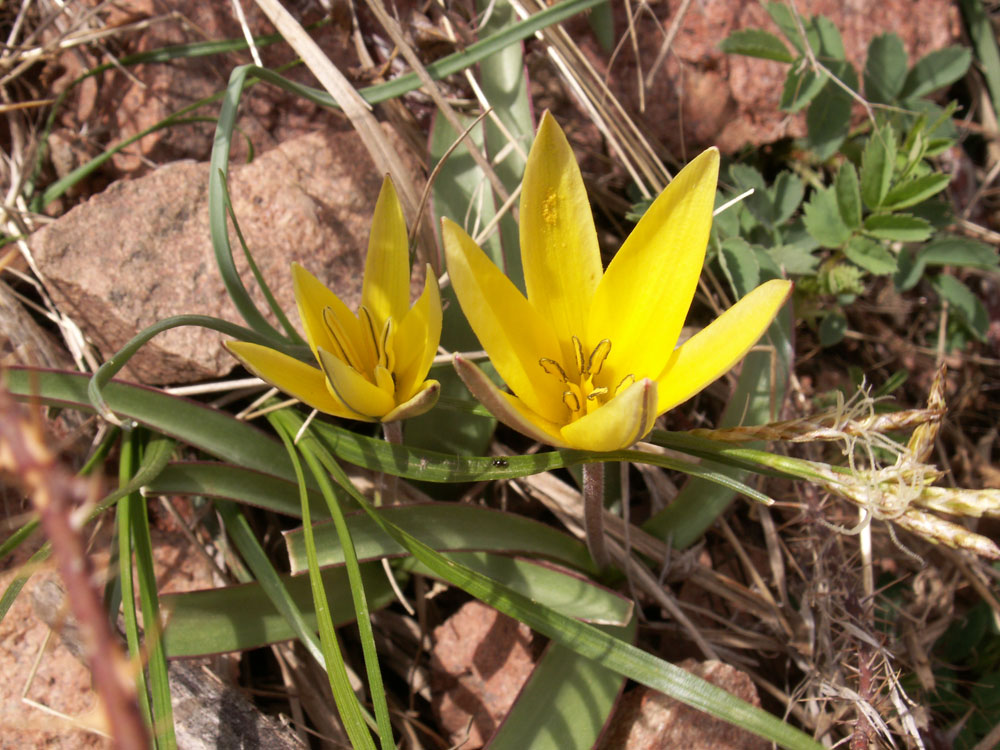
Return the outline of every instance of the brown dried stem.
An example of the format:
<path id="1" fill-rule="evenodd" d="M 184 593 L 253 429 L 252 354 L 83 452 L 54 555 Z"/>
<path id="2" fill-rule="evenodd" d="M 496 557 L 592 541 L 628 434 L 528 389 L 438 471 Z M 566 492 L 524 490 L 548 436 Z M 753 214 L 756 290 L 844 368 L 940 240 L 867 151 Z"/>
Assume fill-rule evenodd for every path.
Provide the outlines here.
<path id="1" fill-rule="evenodd" d="M 37 418 L 26 413 L 5 388 L 0 387 L 0 470 L 13 473 L 33 499 L 42 527 L 51 544 L 57 567 L 64 582 L 72 611 L 78 622 L 96 690 L 101 700 L 114 746 L 123 750 L 144 750 L 149 747 L 149 736 L 137 703 L 136 686 L 129 663 L 119 646 L 102 606 L 100 594 L 94 584 L 93 569 L 85 548 L 84 540 L 74 520 L 74 511 L 94 499 L 95 484 L 74 475 L 63 467 L 45 444 Z"/>

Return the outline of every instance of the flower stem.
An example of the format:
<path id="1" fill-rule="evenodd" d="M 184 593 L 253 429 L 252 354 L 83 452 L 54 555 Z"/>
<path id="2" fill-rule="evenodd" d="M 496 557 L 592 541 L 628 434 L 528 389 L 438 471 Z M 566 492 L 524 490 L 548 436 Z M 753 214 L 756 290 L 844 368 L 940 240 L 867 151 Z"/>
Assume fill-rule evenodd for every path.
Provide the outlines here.
<path id="1" fill-rule="evenodd" d="M 395 502 L 398 486 L 398 476 L 380 472 L 376 486 L 376 492 L 375 505 L 381 505 L 385 497 L 390 498 L 390 502 Z M 403 441 L 403 432 L 402 421 L 382 423 L 384 437 L 387 443 L 395 445 L 401 445 Z"/>
<path id="2" fill-rule="evenodd" d="M 583 464 L 583 499 L 584 523 L 587 546 L 594 561 L 599 569 L 603 569 L 608 565 L 609 559 L 604 539 L 603 513 L 604 509 L 605 487 L 604 481 L 605 475 L 605 466 L 603 462 Z"/>

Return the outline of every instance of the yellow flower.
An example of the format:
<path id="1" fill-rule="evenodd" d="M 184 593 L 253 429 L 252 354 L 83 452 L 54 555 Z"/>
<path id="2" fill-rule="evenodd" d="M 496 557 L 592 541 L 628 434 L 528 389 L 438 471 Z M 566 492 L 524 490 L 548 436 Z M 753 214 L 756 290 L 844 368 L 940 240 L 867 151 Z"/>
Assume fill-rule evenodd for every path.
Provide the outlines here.
<path id="1" fill-rule="evenodd" d="M 441 384 L 426 378 L 439 344 L 442 317 L 437 279 L 428 265 L 423 293 L 411 308 L 409 304 L 409 264 L 406 226 L 398 198 L 390 179 L 386 177 L 376 204 L 365 267 L 360 308 L 356 314 L 314 276 L 296 263 L 292 265 L 295 298 L 308 342 L 319 368 L 264 346 L 238 341 L 227 342 L 227 347 L 251 372 L 310 406 L 331 415 L 358 420 L 390 422 L 424 413 L 436 403 Z"/>
<path id="2" fill-rule="evenodd" d="M 712 147 L 686 166 L 657 198 L 603 272 L 592 214 L 579 169 L 567 140 L 554 119 L 545 112 L 527 162 L 520 201 L 520 244 L 527 294 L 526 298 L 459 226 L 445 218 L 442 223 L 448 271 L 462 309 L 496 369 L 514 395 L 502 391 L 476 366 L 457 355 L 454 364 L 470 390 L 500 421 L 537 440 L 558 447 L 610 452 L 629 446 L 649 433 L 657 416 L 694 395 L 730 369 L 763 334 L 791 292 L 791 282 L 773 279 L 758 287 L 681 346 L 676 345 L 702 269 L 712 219 L 719 155 Z"/>

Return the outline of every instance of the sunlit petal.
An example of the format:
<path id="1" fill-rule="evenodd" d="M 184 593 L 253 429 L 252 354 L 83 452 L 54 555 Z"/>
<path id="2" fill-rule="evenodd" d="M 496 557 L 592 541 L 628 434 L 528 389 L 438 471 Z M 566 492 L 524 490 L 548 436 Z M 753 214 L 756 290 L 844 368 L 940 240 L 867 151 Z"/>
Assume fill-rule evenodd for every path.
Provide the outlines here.
<path id="1" fill-rule="evenodd" d="M 352 347 L 360 348 L 361 331 L 357 318 L 343 302 L 325 285 L 312 274 L 297 263 L 292 263 L 292 272 L 295 298 L 308 342 L 318 362 L 319 347 L 335 353 L 340 349 L 324 319 L 324 310 L 329 309 Z"/>
<path id="2" fill-rule="evenodd" d="M 437 403 L 440 393 L 440 383 L 435 380 L 424 380 L 419 389 L 409 400 L 402 403 L 390 412 L 382 417 L 382 422 L 390 422 L 418 416 L 428 411 Z"/>
<path id="3" fill-rule="evenodd" d="M 676 350 L 667 367 L 658 379 L 659 394 L 656 412 L 660 414 L 690 398 L 733 367 L 757 341 L 766 330 L 791 293 L 792 283 L 784 280 L 771 280 L 756 288 Z"/>
<path id="4" fill-rule="evenodd" d="M 578 449 L 603 452 L 624 449 L 641 439 L 651 430 L 656 417 L 657 383 L 644 378 L 631 386 L 599 408 L 562 428 L 561 432 L 566 444 Z"/>
<path id="5" fill-rule="evenodd" d="M 401 206 L 391 179 L 385 176 L 374 212 L 364 273 L 361 304 L 372 313 L 376 327 L 380 330 L 390 316 L 399 321 L 409 308 L 409 264 L 407 231 Z"/>
<path id="6" fill-rule="evenodd" d="M 591 300 L 602 274 L 601 258 L 590 205 L 576 159 L 564 134 L 552 116 L 547 111 L 543 116 L 525 168 L 520 201 L 520 241 L 527 296 L 543 318 L 548 322 L 565 349 L 558 354 L 565 362 L 573 356 L 569 346 L 572 335 L 583 336 Z"/>
<path id="7" fill-rule="evenodd" d="M 267 382 L 309 406 L 325 413 L 340 417 L 355 418 L 357 417 L 327 389 L 325 374 L 317 368 L 270 348 L 251 343 L 235 341 L 229 341 L 224 344 L 241 362 L 250 371 Z"/>
<path id="8" fill-rule="evenodd" d="M 557 447 L 569 447 L 560 434 L 559 425 L 535 413 L 521 400 L 499 389 L 487 375 L 474 364 L 457 355 L 453 358 L 455 369 L 473 396 L 491 412 L 499 421 L 537 441 Z"/>
<path id="9" fill-rule="evenodd" d="M 319 349 L 320 361 L 331 390 L 350 411 L 352 418 L 370 421 L 377 420 L 394 409 L 395 405 L 393 396 L 370 382 L 347 364 L 329 352 Z"/>
<path id="10" fill-rule="evenodd" d="M 428 263 L 426 268 L 425 285 L 422 293 L 413 306 L 403 317 L 395 334 L 396 376 L 397 398 L 403 400 L 412 397 L 425 379 L 436 354 L 442 326 L 442 316 L 439 287 L 432 268 Z"/>
<path id="11" fill-rule="evenodd" d="M 565 420 L 566 413 L 561 401 L 563 388 L 557 380 L 544 374 L 539 360 L 559 356 L 559 343 L 546 319 L 542 317 L 514 285 L 492 262 L 460 226 L 447 219 L 442 219 L 442 234 L 451 282 L 465 316 L 504 382 L 531 409 L 551 421 Z"/>
<path id="12" fill-rule="evenodd" d="M 704 152 L 683 169 L 653 203 L 610 263 L 594 295 L 587 332 L 591 342 L 609 339 L 613 344 L 606 365 L 617 375 L 654 376 L 662 371 L 673 351 L 693 297 L 702 268 L 711 224 L 719 161 L 718 149 L 713 148 Z"/>

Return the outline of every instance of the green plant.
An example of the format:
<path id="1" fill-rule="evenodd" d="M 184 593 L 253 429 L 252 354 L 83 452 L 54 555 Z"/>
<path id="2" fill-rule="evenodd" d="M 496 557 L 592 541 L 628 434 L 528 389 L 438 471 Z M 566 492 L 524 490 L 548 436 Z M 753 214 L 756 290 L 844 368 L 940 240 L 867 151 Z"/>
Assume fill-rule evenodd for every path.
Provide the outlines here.
<path id="1" fill-rule="evenodd" d="M 843 309 L 868 287 L 872 277 L 893 277 L 897 290 L 910 290 L 924 277 L 940 299 L 952 309 L 949 346 L 961 346 L 970 337 L 984 339 L 987 322 L 985 309 L 969 288 L 954 275 L 938 270 L 941 266 L 993 269 L 998 257 L 988 245 L 947 231 L 952 219 L 948 204 L 940 198 L 951 178 L 939 170 L 932 159 L 958 144 L 951 120 L 956 104 L 941 108 L 927 97 L 964 76 L 972 58 L 967 47 L 951 47 L 930 53 L 910 67 L 900 38 L 891 32 L 872 38 L 861 77 L 847 59 L 838 29 L 823 15 L 805 21 L 783 3 L 771 2 L 766 8 L 787 42 L 761 28 L 736 31 L 720 44 L 723 50 L 789 64 L 779 108 L 791 114 L 805 109 L 807 132 L 799 145 L 813 155 L 813 165 L 796 165 L 798 172 L 781 171 L 769 186 L 757 168 L 740 162 L 730 166 L 729 179 L 738 192 L 753 188 L 754 192 L 744 203 L 719 217 L 715 246 L 727 276 L 752 274 L 755 266 L 775 264 L 796 277 L 802 315 L 818 324 L 820 341 L 829 347 L 842 339 L 848 325 Z M 852 128 L 852 110 L 859 106 L 868 117 Z M 804 203 L 806 182 L 813 188 Z"/>

